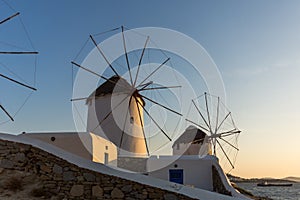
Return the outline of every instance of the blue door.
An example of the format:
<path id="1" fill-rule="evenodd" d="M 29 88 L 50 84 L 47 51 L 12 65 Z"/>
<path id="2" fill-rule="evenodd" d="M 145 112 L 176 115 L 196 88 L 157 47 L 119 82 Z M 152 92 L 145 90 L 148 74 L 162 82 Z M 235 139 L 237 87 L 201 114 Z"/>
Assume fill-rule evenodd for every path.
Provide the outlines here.
<path id="1" fill-rule="evenodd" d="M 180 184 L 183 184 L 183 169 L 169 169 L 169 181 L 172 182 Z"/>

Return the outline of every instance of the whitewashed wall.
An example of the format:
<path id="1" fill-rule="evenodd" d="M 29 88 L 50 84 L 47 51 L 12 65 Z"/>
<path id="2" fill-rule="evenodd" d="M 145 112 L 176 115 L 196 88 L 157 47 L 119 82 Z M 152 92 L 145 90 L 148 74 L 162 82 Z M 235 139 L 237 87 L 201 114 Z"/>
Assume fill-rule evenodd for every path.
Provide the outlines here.
<path id="1" fill-rule="evenodd" d="M 55 146 L 65 150 L 66 151 L 81 157 L 88 160 L 92 160 L 92 140 L 91 135 L 85 132 L 80 133 L 74 132 L 48 132 L 46 133 L 26 133 L 18 135 L 18 137 L 25 137 L 37 139 Z"/>
<path id="2" fill-rule="evenodd" d="M 126 120 L 126 112 L 128 111 L 129 99 L 128 94 L 124 93 L 118 93 L 111 95 L 110 94 L 100 97 L 98 97 L 94 100 L 89 101 L 88 108 L 87 131 L 91 132 L 108 140 L 114 143 L 117 147 L 121 147 L 124 151 L 120 151 L 120 156 L 123 156 L 142 157 L 147 155 L 147 152 L 142 130 L 141 125 L 140 117 L 138 113 L 140 111 L 142 122 L 143 124 L 143 109 L 141 105 L 137 106 L 136 102 L 132 99 L 130 103 L 130 107 L 128 115 Z M 123 130 L 128 134 L 123 134 L 122 143 L 121 138 Z M 113 113 L 108 116 L 112 109 Z M 102 122 L 100 127 L 98 123 Z M 125 97 L 127 99 L 122 102 Z M 142 101 L 139 99 L 140 103 Z M 102 119 L 107 118 L 104 120 Z"/>
<path id="3" fill-rule="evenodd" d="M 93 157 L 92 160 L 99 163 L 106 164 L 112 166 L 117 166 L 117 147 L 111 142 L 99 136 L 92 133 L 90 133 L 92 138 L 93 153 Z M 105 163 L 105 154 L 109 155 L 108 156 L 108 163 Z"/>
<path id="4" fill-rule="evenodd" d="M 213 190 L 212 173 L 212 166 L 214 162 L 216 162 L 214 158 L 209 156 L 205 157 L 194 156 L 190 156 L 184 155 L 186 156 L 160 156 L 158 157 L 154 156 L 150 157 L 148 161 L 147 166 L 149 172 L 149 176 L 165 180 L 169 180 L 169 169 L 183 169 L 183 175 L 184 179 L 183 180 L 183 184 L 186 185 L 211 191 Z M 167 166 L 160 169 L 159 168 L 163 166 Z M 155 171 L 151 171 L 155 169 L 159 169 Z"/>

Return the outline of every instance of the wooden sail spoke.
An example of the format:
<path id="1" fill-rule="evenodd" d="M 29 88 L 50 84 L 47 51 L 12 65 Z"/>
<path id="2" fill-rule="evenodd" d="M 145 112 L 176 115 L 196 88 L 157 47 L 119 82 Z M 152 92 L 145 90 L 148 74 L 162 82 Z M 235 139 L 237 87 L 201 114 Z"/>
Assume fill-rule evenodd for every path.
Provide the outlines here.
<path id="1" fill-rule="evenodd" d="M 0 54 L 8 54 L 9 56 L 9 54 L 13 55 L 18 54 L 38 54 L 38 52 L 32 51 L 0 51 Z"/>
<path id="2" fill-rule="evenodd" d="M 101 126 L 102 123 L 112 114 L 114 110 L 118 108 L 129 96 L 127 96 L 121 100 L 117 105 L 113 107 L 109 113 L 104 117 L 92 131 L 93 132 L 100 126 Z"/>
<path id="3" fill-rule="evenodd" d="M 226 140 L 221 137 L 219 137 L 220 139 L 229 145 L 233 148 L 237 150 L 238 152 L 239 150 L 237 147 L 230 143 Z"/>
<path id="4" fill-rule="evenodd" d="M 4 107 L 0 104 L 0 109 L 12 120 L 10 121 L 14 121 L 13 117 L 8 113 Z"/>
<path id="5" fill-rule="evenodd" d="M 138 104 L 138 100 L 134 97 L 135 101 L 137 106 L 138 112 L 140 123 L 142 130 L 145 144 L 147 152 L 148 157 L 150 154 L 149 155 L 149 150 L 147 142 L 145 133 L 144 126 L 141 114 L 140 112 L 141 112 Z"/>
<path id="6" fill-rule="evenodd" d="M 182 116 L 182 114 L 180 114 L 180 113 L 169 108 L 151 99 L 145 96 L 140 94 L 140 96 L 157 105 L 158 105 L 163 108 L 180 116 Z"/>
<path id="7" fill-rule="evenodd" d="M 168 139 L 169 141 L 173 141 L 172 140 L 167 134 L 159 125 L 150 114 L 142 105 L 140 102 L 138 102 L 142 107 L 145 112 L 150 118 L 159 129 Z"/>
<path id="8" fill-rule="evenodd" d="M 126 61 L 129 74 L 130 78 L 131 85 L 133 85 L 133 81 L 131 72 L 130 67 L 128 56 L 126 46 L 126 42 L 124 32 L 124 28 L 125 27 L 121 26 L 122 32 L 123 45 L 125 54 Z"/>
<path id="9" fill-rule="evenodd" d="M 111 64 L 106 57 L 104 53 L 96 42 L 92 35 L 90 35 L 90 37 L 93 43 L 96 47 L 98 50 L 98 51 L 101 55 L 112 70 L 115 74 L 115 75 L 119 76 L 119 75 L 115 69 L 113 68 Z"/>
<path id="10" fill-rule="evenodd" d="M 198 107 L 194 101 L 193 99 L 192 102 L 196 109 L 200 115 L 202 119 L 205 123 L 208 128 L 210 133 L 211 133 L 211 130 L 209 125 L 203 115 Z"/>
<path id="11" fill-rule="evenodd" d="M 132 98 L 132 97 L 131 95 L 129 101 L 128 106 L 126 112 L 125 119 L 121 135 L 120 142 L 120 146 L 119 147 L 121 148 L 123 140 L 124 133 L 126 126 L 128 116 L 130 109 L 130 105 Z"/>
<path id="12" fill-rule="evenodd" d="M 234 166 L 232 162 L 227 154 L 218 140 L 216 140 L 216 141 L 220 147 L 223 153 L 227 159 L 233 169 L 234 169 Z"/>
<path id="13" fill-rule="evenodd" d="M 182 86 L 161 86 L 163 87 L 158 87 L 148 88 L 144 88 L 137 90 L 140 91 L 155 90 L 157 90 L 170 89 L 175 88 L 179 88 Z"/>
<path id="14" fill-rule="evenodd" d="M 206 128 L 202 126 L 197 123 L 193 122 L 192 120 L 186 119 L 185 120 L 201 128 L 202 129 L 207 130 L 205 131 L 209 132 L 211 131 Z"/>
<path id="15" fill-rule="evenodd" d="M 111 80 L 91 70 L 86 67 L 83 66 L 73 61 L 71 61 L 71 63 L 79 68 L 80 68 L 90 73 L 103 79 L 114 84 L 118 85 L 118 86 L 123 88 L 127 90 L 128 90 L 128 88 L 122 85 L 117 82 Z"/>
<path id="16" fill-rule="evenodd" d="M 2 20 L 1 22 L 0 20 L 0 25 L 12 19 L 20 14 L 19 12 L 18 12 L 14 14 L 9 17 L 7 17 L 7 18 Z"/>
<path id="17" fill-rule="evenodd" d="M 0 74 L 0 76 L 8 80 L 20 85 L 30 89 L 36 91 L 37 89 L 28 85 L 25 84 L 13 79 L 2 74 Z"/>
<path id="18" fill-rule="evenodd" d="M 146 43 L 145 41 L 144 48 L 143 49 L 140 57 L 138 66 L 134 82 L 133 86 L 135 87 L 139 72 L 141 63 L 143 58 L 146 47 L 149 40 L 149 36 L 147 36 Z"/>
<path id="19" fill-rule="evenodd" d="M 140 86 L 142 84 L 155 73 L 163 66 L 171 59 L 169 58 L 168 58 L 161 64 L 153 71 L 138 85 Z"/>

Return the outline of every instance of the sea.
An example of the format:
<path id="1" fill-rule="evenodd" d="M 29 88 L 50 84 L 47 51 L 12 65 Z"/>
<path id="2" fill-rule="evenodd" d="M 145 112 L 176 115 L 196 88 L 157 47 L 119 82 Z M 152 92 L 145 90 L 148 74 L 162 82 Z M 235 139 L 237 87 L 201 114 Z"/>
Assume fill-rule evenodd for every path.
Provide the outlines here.
<path id="1" fill-rule="evenodd" d="M 268 197 L 275 200 L 300 200 L 300 183 L 293 183 L 293 186 L 289 187 L 258 187 L 256 184 L 258 183 L 248 183 L 242 182 L 244 183 L 236 183 L 238 186 L 252 193 L 253 195 L 258 196 Z"/>

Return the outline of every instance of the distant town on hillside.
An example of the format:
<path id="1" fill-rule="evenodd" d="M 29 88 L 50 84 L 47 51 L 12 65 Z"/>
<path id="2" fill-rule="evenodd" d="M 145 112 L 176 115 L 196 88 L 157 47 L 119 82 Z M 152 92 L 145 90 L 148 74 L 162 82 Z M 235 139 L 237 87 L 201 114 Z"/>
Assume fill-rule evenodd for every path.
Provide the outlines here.
<path id="1" fill-rule="evenodd" d="M 300 182 L 300 177 L 287 177 L 279 179 L 271 178 L 268 177 L 264 178 L 251 178 L 249 179 L 236 176 L 235 176 L 231 174 L 227 174 L 227 176 L 231 182 L 266 182 L 264 181 L 271 182 Z"/>

